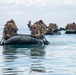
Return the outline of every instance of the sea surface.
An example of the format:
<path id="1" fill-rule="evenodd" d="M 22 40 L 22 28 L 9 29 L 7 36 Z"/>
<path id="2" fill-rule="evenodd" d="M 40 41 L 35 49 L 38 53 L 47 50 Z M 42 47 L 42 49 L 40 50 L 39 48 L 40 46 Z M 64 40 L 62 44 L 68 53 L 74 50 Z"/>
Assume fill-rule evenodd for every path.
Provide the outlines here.
<path id="1" fill-rule="evenodd" d="M 47 40 L 51 43 L 50 45 L 40 46 L 30 45 L 14 46 L 0 46 L 0 75 L 35 75 L 33 74 L 38 75 L 76 75 L 76 34 L 65 34 L 65 31 L 61 31 L 61 35 L 47 35 L 45 36 Z M 24 26 L 18 26 L 19 30 L 18 33 L 21 34 L 30 34 L 30 33 L 29 29 Z M 0 26 L 0 41 L 2 37 L 3 26 Z"/>

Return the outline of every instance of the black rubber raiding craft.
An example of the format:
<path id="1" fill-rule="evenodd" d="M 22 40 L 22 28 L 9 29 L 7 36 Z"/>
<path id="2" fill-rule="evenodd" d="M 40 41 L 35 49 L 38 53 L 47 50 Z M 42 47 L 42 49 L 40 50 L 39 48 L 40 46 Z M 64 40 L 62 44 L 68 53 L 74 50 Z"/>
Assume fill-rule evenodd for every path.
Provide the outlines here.
<path id="1" fill-rule="evenodd" d="M 14 36 L 10 38 L 0 45 L 31 45 L 36 44 L 34 45 L 38 44 L 42 44 L 44 42 L 42 40 L 32 37 L 28 35 L 17 35 L 19 36 Z"/>

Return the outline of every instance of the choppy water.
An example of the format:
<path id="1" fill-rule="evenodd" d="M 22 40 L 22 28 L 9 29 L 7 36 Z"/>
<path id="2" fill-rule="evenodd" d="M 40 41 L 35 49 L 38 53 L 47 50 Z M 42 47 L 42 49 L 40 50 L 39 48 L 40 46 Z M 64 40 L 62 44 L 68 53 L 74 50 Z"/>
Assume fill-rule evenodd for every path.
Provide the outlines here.
<path id="1" fill-rule="evenodd" d="M 47 46 L 24 46 L 26 45 L 22 46 L 0 46 L 0 75 L 35 75 L 33 74 L 38 75 L 74 75 L 72 74 L 76 75 L 76 35 L 74 34 L 68 34 L 68 35 L 63 32 L 62 31 L 62 35 L 48 35 L 45 37 L 49 40 L 51 44 Z M 26 33 L 26 30 L 23 28 L 18 31 L 25 34 L 28 33 L 29 33 L 28 29 Z M 1 31 L 2 27 L 0 30 L 0 39 L 2 35 L 2 29 Z M 25 33 L 24 32 L 25 30 Z"/>

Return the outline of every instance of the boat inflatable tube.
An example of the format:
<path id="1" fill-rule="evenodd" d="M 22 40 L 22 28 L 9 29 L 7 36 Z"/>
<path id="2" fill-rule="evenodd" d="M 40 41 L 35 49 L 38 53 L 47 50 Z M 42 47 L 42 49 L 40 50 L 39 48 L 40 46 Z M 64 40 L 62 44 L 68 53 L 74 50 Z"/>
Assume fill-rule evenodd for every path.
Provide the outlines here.
<path id="1" fill-rule="evenodd" d="M 65 31 L 65 34 L 76 34 L 76 30 L 71 30 L 69 29 Z"/>
<path id="2" fill-rule="evenodd" d="M 21 35 L 17 36 L 14 36 L 5 41 L 3 45 L 28 45 L 39 44 L 39 40 L 41 43 L 42 41 L 41 42 L 40 40 L 27 35 Z"/>
<path id="3" fill-rule="evenodd" d="M 54 32 L 52 33 L 48 31 L 45 35 L 61 35 L 60 31 Z"/>

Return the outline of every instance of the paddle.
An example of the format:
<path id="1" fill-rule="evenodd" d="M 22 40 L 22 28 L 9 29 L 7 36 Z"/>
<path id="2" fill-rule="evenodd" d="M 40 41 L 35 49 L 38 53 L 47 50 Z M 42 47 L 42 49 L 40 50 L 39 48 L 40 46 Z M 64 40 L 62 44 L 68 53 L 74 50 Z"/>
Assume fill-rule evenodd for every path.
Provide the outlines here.
<path id="1" fill-rule="evenodd" d="M 43 35 L 43 41 L 44 45 L 49 45 L 50 43 Z"/>
<path id="2" fill-rule="evenodd" d="M 44 36 L 43 34 L 42 36 L 38 37 L 38 36 L 35 38 L 39 39 L 40 38 L 42 40 L 43 40 L 44 45 L 49 45 L 50 43 Z M 38 45 L 42 45 L 42 42 L 39 40 L 38 43 Z"/>
<path id="3" fill-rule="evenodd" d="M 49 45 L 51 43 L 47 40 L 46 39 L 43 35 L 39 37 L 37 36 L 31 36 L 34 38 L 38 39 L 38 45 L 42 45 L 42 41 L 40 41 L 43 40 L 44 45 Z M 40 39 L 40 40 L 39 40 L 39 39 Z"/>
<path id="4" fill-rule="evenodd" d="M 3 39 L 0 41 L 0 46 L 4 44 Z"/>

